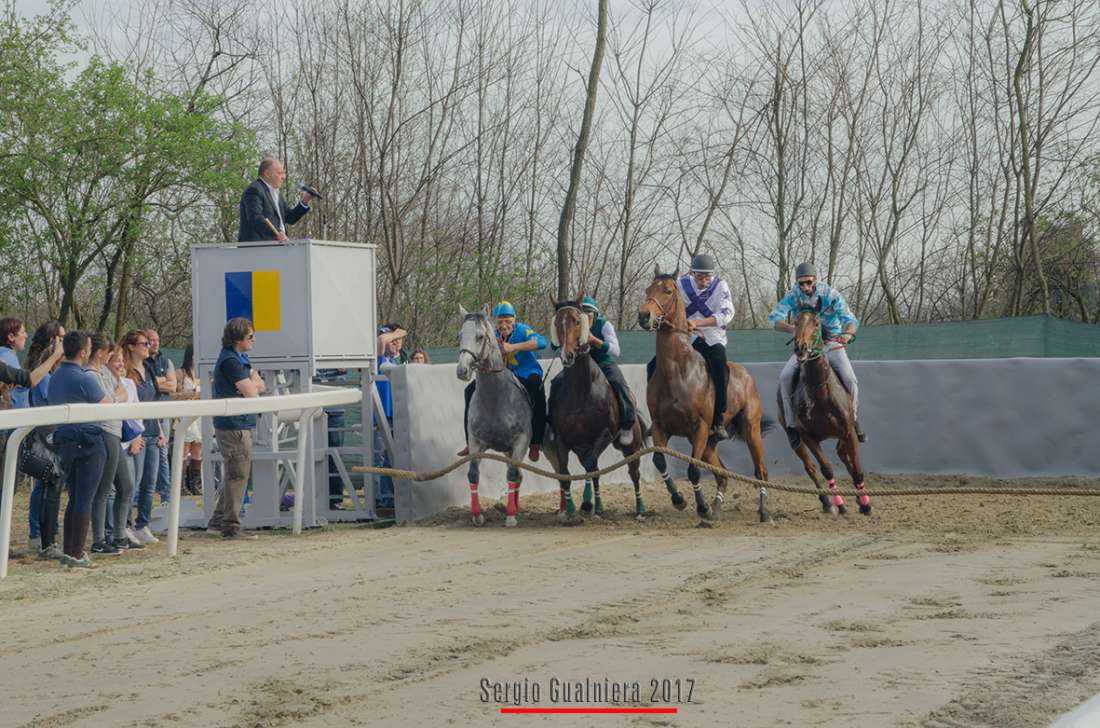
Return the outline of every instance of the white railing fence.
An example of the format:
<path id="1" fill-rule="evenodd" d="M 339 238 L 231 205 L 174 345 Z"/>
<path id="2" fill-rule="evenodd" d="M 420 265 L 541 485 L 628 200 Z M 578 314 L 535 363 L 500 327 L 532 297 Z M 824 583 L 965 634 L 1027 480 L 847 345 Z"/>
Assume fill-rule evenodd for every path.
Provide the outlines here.
<path id="1" fill-rule="evenodd" d="M 0 578 L 6 577 L 10 547 L 14 492 L 20 446 L 27 435 L 37 426 L 57 425 L 128 419 L 181 419 L 175 432 L 171 466 L 171 488 L 167 545 L 169 558 L 177 555 L 183 454 L 183 437 L 189 425 L 198 417 L 269 413 L 292 410 L 300 411 L 297 450 L 297 463 L 294 506 L 294 534 L 300 534 L 302 527 L 302 513 L 308 499 L 303 484 L 308 468 L 305 462 L 311 420 L 321 408 L 361 403 L 363 395 L 360 389 L 319 387 L 320 391 L 269 397 L 112 404 L 83 404 L 17 409 L 0 412 L 0 430 L 11 430 L 5 453 L 0 511 Z"/>

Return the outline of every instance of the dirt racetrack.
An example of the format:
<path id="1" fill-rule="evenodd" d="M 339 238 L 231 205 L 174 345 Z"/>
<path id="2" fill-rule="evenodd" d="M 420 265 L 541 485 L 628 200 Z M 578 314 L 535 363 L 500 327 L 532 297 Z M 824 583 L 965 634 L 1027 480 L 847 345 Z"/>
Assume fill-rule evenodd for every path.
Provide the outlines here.
<path id="1" fill-rule="evenodd" d="M 419 526 L 380 529 L 352 525 L 314 531 L 301 537 L 265 532 L 257 542 L 229 544 L 203 534 L 184 535 L 178 561 L 165 560 L 163 545 L 101 561 L 93 572 L 71 572 L 26 558 L 15 561 L 0 588 L 0 723 L 4 726 L 343 726 L 624 725 L 738 726 L 1041 726 L 1100 688 L 1100 498 L 1027 499 L 999 496 L 875 500 L 873 516 L 825 516 L 812 498 L 772 493 L 775 524 L 757 525 L 752 502 L 726 512 L 717 528 L 700 529 L 692 512 L 672 510 L 662 487 L 645 490 L 652 517 L 641 525 L 631 519 L 632 493 L 621 487 L 605 488 L 606 517 L 564 528 L 551 513 L 556 495 L 523 497 L 520 528 L 505 530 L 498 510 L 479 531 L 458 508 Z M 677 716 L 502 716 L 491 687 L 541 688 L 539 707 L 551 707 L 551 681 L 640 684 L 642 705 L 650 705 L 652 680 L 681 687 Z M 868 486 L 991 483 L 980 479 L 873 476 Z M 17 509 L 16 550 L 26 551 L 25 514 Z M 1065 486 L 1064 479 L 1026 483 Z"/>

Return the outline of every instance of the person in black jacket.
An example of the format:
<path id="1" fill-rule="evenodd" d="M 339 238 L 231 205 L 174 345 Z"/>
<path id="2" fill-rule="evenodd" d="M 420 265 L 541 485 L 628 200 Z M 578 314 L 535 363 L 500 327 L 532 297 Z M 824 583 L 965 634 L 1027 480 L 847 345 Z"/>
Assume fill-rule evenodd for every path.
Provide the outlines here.
<path id="1" fill-rule="evenodd" d="M 286 226 L 296 224 L 310 209 L 308 204 L 312 199 L 311 194 L 303 192 L 301 201 L 293 208 L 289 207 L 279 191 L 286 178 L 284 166 L 281 161 L 272 157 L 266 157 L 259 163 L 258 178 L 247 187 L 240 200 L 240 223 L 238 242 L 276 240 L 287 241 Z"/>

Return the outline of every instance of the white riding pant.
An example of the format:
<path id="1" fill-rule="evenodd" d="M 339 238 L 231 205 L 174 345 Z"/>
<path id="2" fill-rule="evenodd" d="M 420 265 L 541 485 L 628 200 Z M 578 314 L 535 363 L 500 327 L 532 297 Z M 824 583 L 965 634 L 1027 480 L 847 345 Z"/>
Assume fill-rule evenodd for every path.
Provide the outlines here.
<path id="1" fill-rule="evenodd" d="M 852 399 L 853 405 L 853 413 L 858 419 L 858 381 L 846 352 L 846 348 L 835 342 L 826 342 L 828 361 Z M 780 373 L 780 383 L 785 409 L 785 420 L 789 426 L 794 426 L 795 417 L 794 396 L 796 375 L 800 367 L 797 356 L 792 355 Z"/>

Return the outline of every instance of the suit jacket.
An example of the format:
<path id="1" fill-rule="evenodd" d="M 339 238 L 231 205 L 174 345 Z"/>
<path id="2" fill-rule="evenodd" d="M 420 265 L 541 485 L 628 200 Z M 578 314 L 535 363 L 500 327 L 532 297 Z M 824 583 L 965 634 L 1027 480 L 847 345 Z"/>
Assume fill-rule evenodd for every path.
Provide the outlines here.
<path id="1" fill-rule="evenodd" d="M 275 235 L 264 221 L 265 216 L 277 229 L 279 225 L 279 216 L 266 183 L 260 179 L 256 179 L 245 189 L 240 201 L 240 223 L 238 242 L 274 240 Z M 277 199 L 285 226 L 293 225 L 311 209 L 300 202 L 293 208 L 289 208 L 281 194 L 277 194 Z"/>

